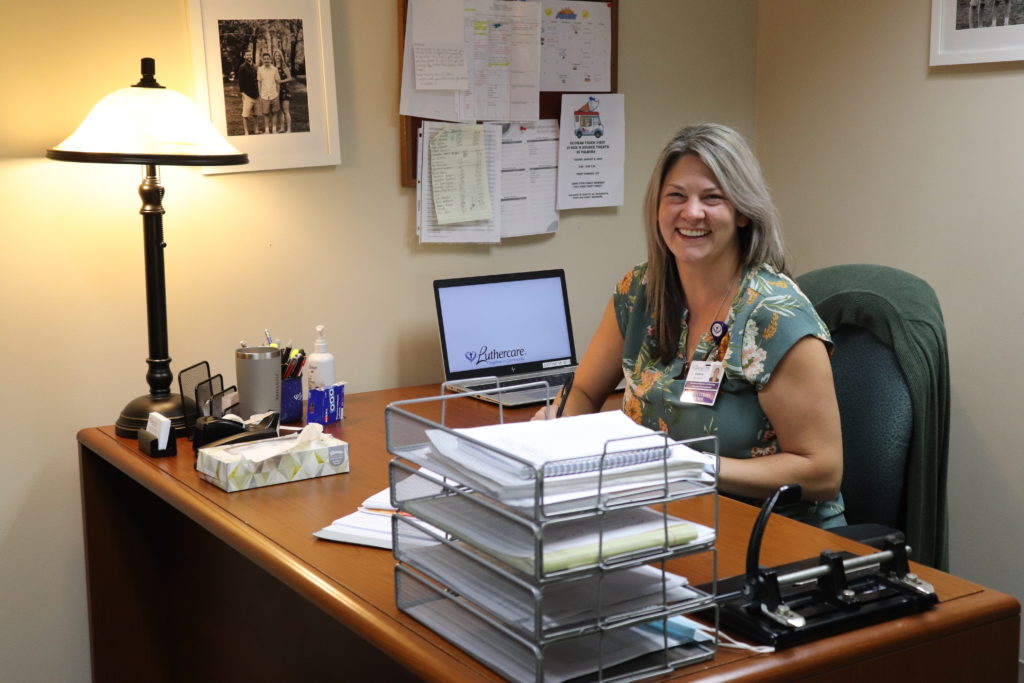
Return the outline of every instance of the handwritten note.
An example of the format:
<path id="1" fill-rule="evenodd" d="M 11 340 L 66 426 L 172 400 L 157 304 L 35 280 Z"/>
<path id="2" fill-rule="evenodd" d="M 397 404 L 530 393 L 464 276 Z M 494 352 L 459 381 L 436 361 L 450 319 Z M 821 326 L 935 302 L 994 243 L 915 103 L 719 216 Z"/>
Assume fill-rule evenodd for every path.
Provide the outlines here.
<path id="1" fill-rule="evenodd" d="M 485 154 L 483 125 L 470 124 L 444 127 L 429 140 L 431 187 L 437 222 L 442 225 L 470 221 L 489 220 L 492 216 L 492 210 Z"/>
<path id="2" fill-rule="evenodd" d="M 417 43 L 413 45 L 416 84 L 416 88 L 422 90 L 465 90 L 469 88 L 466 46 L 459 44 Z"/>

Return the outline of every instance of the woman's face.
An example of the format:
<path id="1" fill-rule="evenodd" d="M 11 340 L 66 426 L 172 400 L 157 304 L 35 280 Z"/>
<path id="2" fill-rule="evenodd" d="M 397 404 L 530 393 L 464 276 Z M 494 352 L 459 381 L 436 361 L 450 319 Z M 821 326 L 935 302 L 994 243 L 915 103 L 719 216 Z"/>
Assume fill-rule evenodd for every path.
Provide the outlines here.
<path id="1" fill-rule="evenodd" d="M 722 262 L 734 267 L 739 261 L 740 255 L 738 229 L 748 226 L 749 220 L 744 216 L 738 215 L 734 207 L 726 198 L 715 176 L 703 161 L 695 154 L 686 154 L 677 159 L 666 175 L 659 198 L 658 219 L 660 233 L 669 250 L 674 256 L 678 265 L 712 265 Z"/>

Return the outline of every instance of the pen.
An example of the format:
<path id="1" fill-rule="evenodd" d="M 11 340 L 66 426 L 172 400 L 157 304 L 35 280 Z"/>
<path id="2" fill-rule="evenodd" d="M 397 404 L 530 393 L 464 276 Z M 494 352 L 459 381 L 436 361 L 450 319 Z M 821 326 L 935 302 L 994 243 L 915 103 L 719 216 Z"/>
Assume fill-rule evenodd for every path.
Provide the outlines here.
<path id="1" fill-rule="evenodd" d="M 559 419 L 562 415 L 574 380 L 575 373 L 569 375 L 568 379 L 563 387 L 561 398 L 555 417 Z"/>
<path id="2" fill-rule="evenodd" d="M 285 362 L 283 377 L 286 379 L 290 378 L 294 376 L 294 370 L 297 363 L 295 358 L 292 358 Z"/>

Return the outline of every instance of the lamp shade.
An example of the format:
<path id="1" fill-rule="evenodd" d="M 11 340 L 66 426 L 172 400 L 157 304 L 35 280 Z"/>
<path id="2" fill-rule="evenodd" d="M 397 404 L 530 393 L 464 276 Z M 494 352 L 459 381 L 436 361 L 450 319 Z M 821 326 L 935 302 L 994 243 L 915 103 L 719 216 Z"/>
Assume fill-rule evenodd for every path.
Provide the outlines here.
<path id="1" fill-rule="evenodd" d="M 199 166 L 243 164 L 248 162 L 248 155 L 239 151 L 227 141 L 192 100 L 178 92 L 164 88 L 151 80 L 152 85 L 143 85 L 144 79 L 139 85 L 120 89 L 101 99 L 75 131 L 67 139 L 45 152 L 48 158 L 64 161 Z"/>

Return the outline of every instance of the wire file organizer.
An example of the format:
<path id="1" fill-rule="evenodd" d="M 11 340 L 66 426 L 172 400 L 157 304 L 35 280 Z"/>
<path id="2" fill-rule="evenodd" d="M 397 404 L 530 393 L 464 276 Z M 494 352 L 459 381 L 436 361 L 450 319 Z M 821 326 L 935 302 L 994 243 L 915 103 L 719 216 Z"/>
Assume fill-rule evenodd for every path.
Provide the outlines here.
<path id="1" fill-rule="evenodd" d="M 668 626 L 669 618 L 698 610 L 717 612 L 714 599 L 717 570 L 717 439 L 709 437 L 678 444 L 659 434 L 653 453 L 650 436 L 632 437 L 608 439 L 600 452 L 566 462 L 541 463 L 415 413 L 420 405 L 440 401 L 443 415 L 446 401 L 474 401 L 472 392 L 398 402 L 386 408 L 385 418 L 392 502 L 401 512 L 393 517 L 396 601 L 402 610 L 509 679 L 519 681 L 636 680 L 714 657 L 715 640 L 700 642 L 678 637 Z M 666 569 L 667 561 L 695 553 L 709 553 L 713 576 L 710 590 L 697 589 Z M 666 507 L 671 501 L 710 495 L 715 516 L 711 527 L 673 517 Z M 686 446 L 710 454 L 699 460 Z"/>

